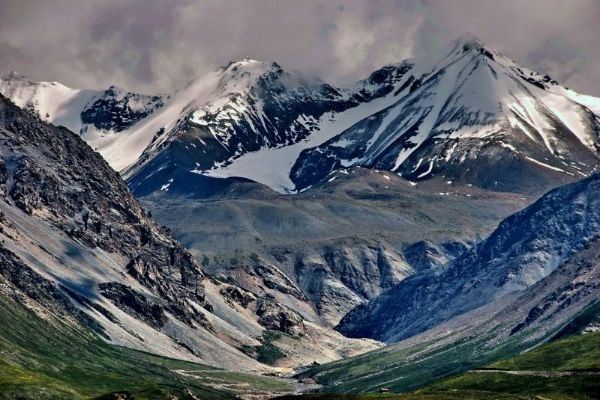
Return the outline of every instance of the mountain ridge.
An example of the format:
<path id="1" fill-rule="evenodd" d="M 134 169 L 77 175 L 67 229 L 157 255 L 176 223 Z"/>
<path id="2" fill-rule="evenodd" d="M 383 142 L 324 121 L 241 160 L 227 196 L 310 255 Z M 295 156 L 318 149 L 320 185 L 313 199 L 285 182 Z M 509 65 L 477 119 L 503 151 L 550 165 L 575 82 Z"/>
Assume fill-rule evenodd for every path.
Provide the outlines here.
<path id="1" fill-rule="evenodd" d="M 435 175 L 493 190 L 539 193 L 586 175 L 599 168 L 600 100 L 565 89 L 547 75 L 542 75 L 520 65 L 470 35 L 456 40 L 432 67 L 412 60 L 386 66 L 353 85 L 336 87 L 298 73 L 285 71 L 276 63 L 245 59 L 233 62 L 191 82 L 188 86 L 168 96 L 142 96 L 125 92 L 111 95 L 112 87 L 103 94 L 104 100 L 90 101 L 81 116 L 97 118 L 79 129 L 94 148 L 100 151 L 114 168 L 122 172 L 135 192 L 143 196 L 175 185 L 168 181 L 175 176 L 185 176 L 190 183 L 178 189 L 193 194 L 207 180 L 193 176 L 220 178 L 234 177 L 250 179 L 283 193 L 295 193 L 323 180 L 333 171 L 354 166 L 382 169 L 397 173 L 413 181 L 423 180 Z M 13 82 L 26 81 L 22 93 L 39 84 L 20 77 L 4 77 L 0 90 L 18 100 L 24 94 L 15 92 Z M 497 173 L 498 168 L 514 170 L 516 174 L 510 178 Z M 129 107 L 126 100 L 132 98 L 142 107 Z M 21 100 L 21 105 L 35 108 L 37 104 Z M 46 106 L 38 104 L 42 114 Z M 259 165 L 271 165 L 266 170 Z"/>

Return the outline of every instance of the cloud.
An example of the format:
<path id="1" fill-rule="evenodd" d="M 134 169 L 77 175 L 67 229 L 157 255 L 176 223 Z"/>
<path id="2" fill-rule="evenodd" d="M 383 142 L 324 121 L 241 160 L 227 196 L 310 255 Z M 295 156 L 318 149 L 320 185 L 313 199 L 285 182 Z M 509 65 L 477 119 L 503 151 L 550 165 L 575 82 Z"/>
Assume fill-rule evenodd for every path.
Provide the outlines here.
<path id="1" fill-rule="evenodd" d="M 568 2 L 556 0 L 465 0 L 443 1 L 415 0 L 306 0 L 300 1 L 254 0 L 241 1 L 227 0 L 86 0 L 1 0 L 0 5 L 0 71 L 14 69 L 35 79 L 57 80 L 75 87 L 106 87 L 112 84 L 147 92 L 169 91 L 208 71 L 233 60 L 248 57 L 277 62 L 286 68 L 320 76 L 325 80 L 343 83 L 361 78 L 380 66 L 410 57 L 425 59 L 444 50 L 450 40 L 466 32 L 479 36 L 483 41 L 521 63 L 551 76 L 581 92 L 600 96 L 600 77 L 595 66 L 600 65 L 599 27 L 596 22 L 600 17 L 600 2 L 593 0 L 572 0 Z"/>

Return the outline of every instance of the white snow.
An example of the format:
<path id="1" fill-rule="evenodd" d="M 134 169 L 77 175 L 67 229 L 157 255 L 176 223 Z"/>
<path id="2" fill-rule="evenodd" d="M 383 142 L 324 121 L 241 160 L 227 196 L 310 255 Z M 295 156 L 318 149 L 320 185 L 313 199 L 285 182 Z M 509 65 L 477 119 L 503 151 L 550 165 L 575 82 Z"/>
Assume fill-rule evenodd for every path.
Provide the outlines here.
<path id="1" fill-rule="evenodd" d="M 170 186 L 173 181 L 173 179 L 169 179 L 167 183 L 161 186 L 160 190 L 163 191 L 168 191 L 168 190 Z"/>
<path id="2" fill-rule="evenodd" d="M 22 108 L 32 107 L 38 114 L 41 119 L 58 126 L 62 125 L 74 132 L 79 133 L 82 126 L 80 114 L 85 105 L 96 96 L 103 92 L 92 90 L 73 89 L 57 82 L 35 82 L 14 74 L 10 74 L 0 79 L 0 93 Z"/>
<path id="3" fill-rule="evenodd" d="M 566 173 L 564 170 L 550 165 L 537 160 L 531 157 L 527 156 L 526 158 L 530 161 L 534 163 L 549 169 L 561 172 Z"/>
<path id="4" fill-rule="evenodd" d="M 392 94 L 360 105 L 340 113 L 328 113 L 322 116 L 317 122 L 318 128 L 305 140 L 288 146 L 261 150 L 247 153 L 236 159 L 226 166 L 205 171 L 193 170 L 193 172 L 215 177 L 243 177 L 266 185 L 273 189 L 282 193 L 291 193 L 295 191 L 295 186 L 289 176 L 291 169 L 302 151 L 306 149 L 316 147 L 331 139 L 360 121 L 389 106 L 395 102 L 396 98 Z"/>
<path id="5" fill-rule="evenodd" d="M 516 153 L 519 153 L 519 151 L 513 146 L 509 144 L 504 142 L 500 142 L 501 147 L 510 149 L 512 151 Z"/>
<path id="6" fill-rule="evenodd" d="M 426 176 L 432 172 L 434 162 L 430 160 L 428 169 L 424 172 L 420 174 L 419 174 L 417 178 L 422 178 Z"/>

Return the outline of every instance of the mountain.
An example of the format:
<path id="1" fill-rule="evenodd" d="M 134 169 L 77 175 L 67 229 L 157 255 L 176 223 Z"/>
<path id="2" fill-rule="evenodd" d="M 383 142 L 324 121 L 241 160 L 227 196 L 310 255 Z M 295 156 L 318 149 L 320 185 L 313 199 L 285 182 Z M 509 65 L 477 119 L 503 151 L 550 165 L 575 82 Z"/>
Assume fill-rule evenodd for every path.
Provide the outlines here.
<path id="1" fill-rule="evenodd" d="M 325 362 L 302 373 L 330 386 L 326 390 L 367 391 L 385 384 L 402 391 L 520 352 L 567 331 L 593 330 L 597 320 L 599 232 L 598 201 L 599 100 L 570 91 L 549 78 L 526 69 L 473 38 L 461 38 L 433 66 L 407 61 L 384 67 L 357 83 L 342 88 L 282 68 L 277 64 L 245 59 L 215 70 L 169 95 L 141 95 L 113 87 L 104 91 L 72 89 L 55 82 L 35 82 L 11 72 L 0 80 L 0 90 L 18 105 L 0 95 L 0 302 L 8 304 L 17 326 L 25 326 L 23 312 L 50 322 L 65 321 L 78 333 L 127 348 L 234 370 L 278 374 Z M 549 188 L 576 181 L 549 192 L 531 206 L 509 217 Z M 0 330 L 0 340 L 15 348 L 15 334 Z M 132 359 L 117 351 L 125 366 Z M 58 325 L 56 336 L 67 332 Z M 70 349 L 61 340 L 55 346 Z"/>
<path id="2" fill-rule="evenodd" d="M 594 196 L 598 190 L 599 176 L 595 175 L 580 182 L 557 189 L 528 209 L 509 218 L 495 234 L 467 254 L 444 267 L 426 285 L 424 275 L 408 278 L 364 307 L 360 307 L 341 321 L 340 328 L 362 334 L 371 334 L 397 342 L 378 350 L 310 369 L 298 375 L 303 379 L 314 379 L 325 386 L 324 391 L 338 393 L 364 393 L 387 387 L 398 392 L 406 392 L 436 381 L 435 387 L 442 387 L 447 377 L 484 366 L 536 348 L 539 344 L 583 332 L 596 332 L 599 313 L 600 277 L 600 236 L 597 230 L 597 210 Z M 530 279 L 545 266 L 547 274 L 526 288 L 508 290 L 517 282 L 522 285 L 524 277 Z M 560 250 L 566 243 L 572 243 L 570 249 L 550 260 L 546 255 Z M 583 360 L 593 360 L 593 356 L 574 353 Z M 591 233 L 583 226 L 588 222 L 596 231 Z M 465 269 L 464 261 L 472 260 L 472 269 Z M 513 243 L 512 249 L 506 253 L 508 241 Z M 473 257 L 481 257 L 489 263 L 484 264 Z M 496 376 L 494 382 L 503 382 L 502 376 Z M 499 388 L 491 381 L 490 390 Z M 532 229 L 522 230 L 528 222 Z M 554 364 L 560 363 L 559 359 L 550 360 Z M 465 304 L 468 298 L 475 304 Z M 526 390 L 515 385 L 514 390 Z M 498 296 L 489 296 L 496 290 Z M 522 269 L 519 260 L 525 264 Z"/>
<path id="3" fill-rule="evenodd" d="M 326 179 L 332 171 L 357 166 L 393 171 L 413 181 L 425 180 L 434 176 L 494 190 L 541 194 L 551 188 L 587 175 L 598 167 L 600 100 L 566 89 L 547 76 L 538 74 L 516 63 L 472 37 L 465 37 L 456 41 L 449 52 L 441 57 L 433 68 L 414 61 L 404 63 L 403 73 L 396 75 L 392 91 L 377 99 L 361 103 L 341 113 L 331 115 L 327 121 L 320 120 L 315 131 L 306 141 L 290 146 L 284 145 L 245 154 L 224 165 L 217 165 L 203 174 L 215 177 L 241 177 L 263 183 L 276 190 L 287 192 L 302 190 Z M 357 91 L 354 86 L 345 91 Z M 264 165 L 273 166 L 266 171 Z"/>
<path id="4" fill-rule="evenodd" d="M 278 64 L 246 59 L 229 65 L 200 78 L 173 96 L 171 103 L 161 112 L 142 125 L 116 145 L 133 155 L 127 159 L 130 164 L 123 173 L 137 195 L 151 194 L 166 185 L 168 189 L 194 193 L 207 182 L 202 171 L 218 169 L 247 154 L 253 154 L 260 150 L 303 148 L 318 137 L 324 140 L 323 136 L 333 133 L 322 132 L 324 120 L 334 125 L 337 115 L 360 104 L 388 94 L 410 65 L 404 64 L 385 68 L 373 77 L 363 82 L 359 90 L 351 91 L 340 89 L 315 79 L 284 71 Z M 276 190 L 288 190 L 288 182 L 279 182 L 279 178 L 290 181 L 287 177 L 279 177 L 278 164 L 268 164 L 269 168 L 259 167 Z M 140 152 L 141 146 L 133 150 L 129 145 L 136 146 L 142 142 L 149 143 L 137 159 L 132 156 Z M 108 149 L 109 159 L 116 159 Z"/>
<path id="5" fill-rule="evenodd" d="M 0 151 L 0 174 L 2 229 L 2 277 L 25 296 L 42 302 L 51 311 L 74 316 L 112 342 L 165 355 L 197 360 L 198 356 L 190 353 L 179 331 L 195 332 L 198 328 L 210 329 L 210 323 L 202 313 L 194 309 L 190 301 L 201 307 L 206 303 L 202 271 L 191 255 L 163 228 L 155 224 L 131 194 L 117 173 L 83 141 L 65 128 L 56 128 L 37 119 L 32 113 L 22 111 L 2 96 L 0 100 L 0 133 L 2 144 Z"/>
<path id="6" fill-rule="evenodd" d="M 125 130 L 162 107 L 169 96 L 158 95 L 150 96 L 128 92 L 113 86 L 104 91 L 85 89 L 73 89 L 57 82 L 35 82 L 16 72 L 12 71 L 0 78 L 0 93 L 14 102 L 17 106 L 33 111 L 43 120 L 58 126 L 64 126 L 73 132 L 81 134 L 93 147 L 111 138 L 112 134 Z"/>
<path id="7" fill-rule="evenodd" d="M 589 243 L 589 247 L 579 252 L 559 267 L 550 275 L 526 291 L 505 297 L 478 309 L 465 313 L 422 333 L 375 351 L 314 368 L 298 375 L 304 379 L 311 377 L 324 386 L 327 392 L 340 393 L 372 392 L 382 387 L 388 387 L 397 392 L 406 392 L 450 376 L 486 366 L 490 363 L 535 349 L 537 345 L 561 337 L 566 328 L 574 323 L 578 324 L 582 317 L 599 315 L 598 301 L 600 266 L 598 255 L 600 242 L 597 238 Z"/>
<path id="8" fill-rule="evenodd" d="M 391 173 L 358 167 L 334 171 L 305 192 L 288 199 L 252 181 L 262 182 L 279 192 L 290 193 L 296 188 L 289 175 L 296 158 L 306 149 L 313 148 L 397 102 L 414 89 L 414 65 L 409 61 L 383 67 L 365 79 L 347 87 L 339 88 L 299 74 L 284 71 L 279 65 L 248 59 L 232 63 L 194 81 L 178 92 L 161 98 L 164 105 L 128 128 L 118 131 L 104 126 L 79 128 L 83 137 L 123 174 L 130 187 L 159 221 L 169 227 L 195 255 L 198 261 L 207 259 L 205 268 L 222 281 L 229 277 L 238 286 L 257 296 L 271 295 L 309 321 L 328 327 L 335 325 L 346 312 L 399 283 L 405 277 L 449 261 L 492 230 L 497 222 L 526 204 L 530 197 L 478 190 L 467 184 L 452 184 L 434 177 L 424 186 Z M 102 99 L 86 103 L 82 120 L 89 114 L 117 116 L 119 107 L 104 99 L 116 96 L 107 94 Z M 240 165 L 240 174 L 250 179 L 223 178 Z M 91 133 L 103 128 L 106 135 L 95 142 Z M 269 273 L 255 271 L 257 267 L 266 268 Z M 266 278 L 270 287 L 264 288 L 262 283 Z M 252 159 L 256 164 L 243 164 Z"/>
<path id="9" fill-rule="evenodd" d="M 189 173 L 212 169 L 219 165 L 225 165 L 247 153 L 290 146 L 303 141 L 322 143 L 338 130 L 338 122 L 346 126 L 359 117 L 351 115 L 349 122 L 337 121 L 337 115 L 350 108 L 390 94 L 401 78 L 413 66 L 407 62 L 382 68 L 350 88 L 341 89 L 325 83 L 315 78 L 285 71 L 276 63 L 245 59 L 230 64 L 192 81 L 185 87 L 170 95 L 145 96 L 128 92 L 112 87 L 105 91 L 75 90 L 55 82 L 35 82 L 15 73 L 6 74 L 0 82 L 0 92 L 22 107 L 34 110 L 43 118 L 57 125 L 63 125 L 75 132 L 81 133 L 91 146 L 99 151 L 116 170 L 123 172 L 135 192 L 146 194 L 158 190 L 166 181 L 163 175 L 183 177 L 190 182 L 179 190 L 195 191 L 204 181 Z M 323 124 L 327 125 L 328 132 L 321 132 Z M 178 179 L 179 185 L 184 186 L 184 179 Z"/>
<path id="10" fill-rule="evenodd" d="M 368 304 L 359 306 L 344 317 L 337 328 L 346 335 L 353 337 L 369 337 L 388 342 L 394 342 L 409 337 L 464 313 L 505 297 L 528 291 L 533 285 L 549 276 L 558 268 L 597 241 L 600 234 L 600 202 L 597 195 L 600 190 L 600 174 L 596 173 L 588 178 L 551 191 L 529 207 L 505 219 L 488 238 L 441 269 L 406 279 Z M 537 319 L 546 310 L 542 308 L 531 312 L 531 319 Z M 567 296 L 566 292 L 556 296 Z"/>
<path id="11" fill-rule="evenodd" d="M 20 109 L 4 97 L 0 97 L 0 262 L 0 279 L 17 293 L 23 304 L 42 317 L 47 313 L 71 320 L 114 344 L 168 356 L 236 370 L 273 370 L 272 364 L 291 367 L 316 361 L 322 362 L 379 347 L 375 341 L 348 339 L 305 318 L 293 309 L 309 309 L 301 296 L 281 305 L 267 290 L 255 295 L 229 282 L 208 277 L 190 253 L 172 237 L 167 228 L 157 225 L 133 197 L 119 175 L 79 137 L 63 127 L 55 127 L 42 121 L 33 113 Z M 315 341 L 320 342 L 320 351 L 313 351 Z"/>
<path id="12" fill-rule="evenodd" d="M 468 37 L 457 40 L 451 50 L 430 71 L 423 74 L 410 73 L 404 77 L 410 86 L 393 105 L 365 119 L 321 145 L 303 152 L 292 168 L 291 177 L 299 190 L 324 178 L 332 170 L 357 165 L 393 171 L 413 181 L 435 176 L 495 190 L 520 192 L 546 189 L 587 175 L 598 167 L 600 144 L 600 118 L 597 113 L 600 100 L 582 96 L 562 87 L 546 75 L 541 75 L 521 66 L 474 38 Z"/>

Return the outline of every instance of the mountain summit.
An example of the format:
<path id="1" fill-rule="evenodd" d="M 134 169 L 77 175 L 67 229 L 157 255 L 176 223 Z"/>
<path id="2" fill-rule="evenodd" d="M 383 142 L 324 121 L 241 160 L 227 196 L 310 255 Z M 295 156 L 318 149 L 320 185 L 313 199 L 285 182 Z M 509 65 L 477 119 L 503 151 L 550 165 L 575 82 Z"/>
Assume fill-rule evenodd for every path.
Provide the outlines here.
<path id="1" fill-rule="evenodd" d="M 600 100 L 582 96 L 562 87 L 549 77 L 520 66 L 497 51 L 490 50 L 479 40 L 469 37 L 455 41 L 451 51 L 440 60 L 430 72 L 408 78 L 411 82 L 410 90 L 393 105 L 362 121 L 319 147 L 305 151 L 293 167 L 292 178 L 298 188 L 306 187 L 337 168 L 353 166 L 365 166 L 393 171 L 411 180 L 420 180 L 438 176 L 497 190 L 517 190 L 531 184 L 543 186 L 552 181 L 566 181 L 589 174 L 598 164 L 600 121 L 597 113 Z"/>

